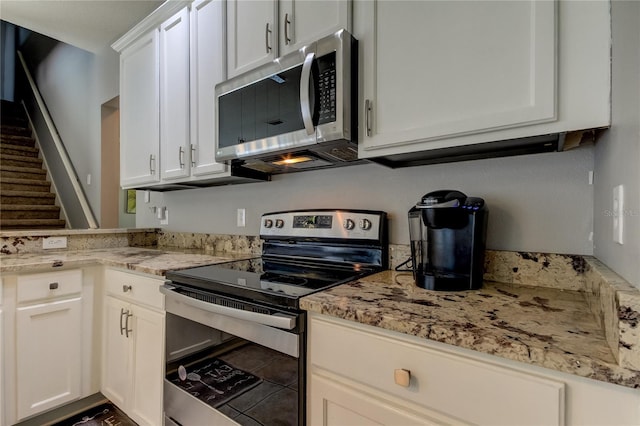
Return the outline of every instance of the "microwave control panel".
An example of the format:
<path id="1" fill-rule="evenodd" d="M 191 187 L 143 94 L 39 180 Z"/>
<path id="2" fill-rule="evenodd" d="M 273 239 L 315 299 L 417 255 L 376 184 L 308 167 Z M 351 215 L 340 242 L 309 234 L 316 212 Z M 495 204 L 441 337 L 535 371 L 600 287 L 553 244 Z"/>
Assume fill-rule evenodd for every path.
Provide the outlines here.
<path id="1" fill-rule="evenodd" d="M 336 116 L 337 112 L 336 105 L 336 52 L 331 53 L 318 58 L 319 78 L 318 86 L 319 96 L 319 110 L 318 123 L 323 124 L 336 121 Z"/>

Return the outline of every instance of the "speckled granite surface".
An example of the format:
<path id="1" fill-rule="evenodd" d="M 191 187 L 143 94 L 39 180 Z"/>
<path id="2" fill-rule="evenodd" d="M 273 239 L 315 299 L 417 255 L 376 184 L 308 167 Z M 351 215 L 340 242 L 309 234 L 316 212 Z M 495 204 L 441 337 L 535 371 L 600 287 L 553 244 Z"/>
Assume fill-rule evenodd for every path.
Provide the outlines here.
<path id="1" fill-rule="evenodd" d="M 0 254 L 7 255 L 33 253 L 47 253 L 52 250 L 43 250 L 42 238 L 52 236 L 67 236 L 67 250 L 71 251 L 112 248 L 131 246 L 148 247 L 157 245 L 157 235 L 155 229 L 96 229 L 94 230 L 53 230 L 31 231 L 0 232 Z"/>
<path id="2" fill-rule="evenodd" d="M 165 275 L 166 271 L 223 262 L 251 257 L 252 255 L 227 253 L 204 253 L 200 250 L 176 249 L 163 249 L 128 247 L 87 250 L 72 250 L 52 252 L 19 254 L 4 256 L 0 256 L 0 273 L 6 273 L 32 271 L 44 271 L 64 267 L 77 267 L 96 263 L 154 275 Z"/>
<path id="3" fill-rule="evenodd" d="M 301 308 L 311 311 L 453 345 L 580 376 L 634 388 L 640 388 L 640 371 L 631 362 L 619 364 L 606 337 L 603 325 L 591 306 L 588 292 L 489 281 L 479 290 L 459 292 L 434 292 L 415 287 L 411 273 L 387 271 L 305 297 L 301 301 Z M 635 302 L 626 304 L 620 319 L 626 337 L 631 336 L 630 331 L 637 333 L 639 292 L 636 288 L 625 295 Z M 634 349 L 628 358 L 636 361 L 639 353 Z M 585 270 L 581 275 L 591 268 L 586 262 Z"/>
<path id="4" fill-rule="evenodd" d="M 206 252 L 221 252 L 244 253 L 250 253 L 259 256 L 262 251 L 262 240 L 256 236 L 213 234 L 191 233 L 185 233 L 162 230 L 158 232 L 158 247 L 176 247 L 192 249 L 200 249 Z"/>

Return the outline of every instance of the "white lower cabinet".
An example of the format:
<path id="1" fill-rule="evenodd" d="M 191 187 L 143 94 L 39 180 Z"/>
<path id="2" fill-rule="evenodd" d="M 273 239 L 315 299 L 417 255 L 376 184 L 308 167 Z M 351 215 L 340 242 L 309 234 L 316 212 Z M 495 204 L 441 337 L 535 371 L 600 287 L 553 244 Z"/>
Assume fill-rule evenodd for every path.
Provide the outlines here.
<path id="1" fill-rule="evenodd" d="M 162 425 L 162 391 L 164 372 L 164 347 L 165 325 L 164 300 L 158 289 L 164 280 L 115 270 L 107 269 L 105 273 L 105 287 L 106 291 L 103 330 L 103 363 L 101 392 L 140 425 Z"/>
<path id="2" fill-rule="evenodd" d="M 82 320 L 81 297 L 75 297 L 71 299 L 18 308 L 16 313 L 17 335 L 17 386 L 18 418 L 24 418 L 79 398 L 81 394 L 81 357 L 82 351 L 81 330 Z"/>
<path id="3" fill-rule="evenodd" d="M 18 276 L 16 282 L 15 337 L 15 387 L 16 419 L 20 420 L 80 398 L 82 394 L 83 378 L 83 363 L 91 361 L 83 359 L 84 349 L 87 339 L 83 332 L 83 287 L 81 270 L 62 271 Z"/>
<path id="4" fill-rule="evenodd" d="M 311 313 L 309 317 L 308 425 L 353 425 L 376 424 L 390 425 L 437 424 L 545 425 L 640 424 L 640 394 L 634 390 L 497 358 L 410 336 Z"/>

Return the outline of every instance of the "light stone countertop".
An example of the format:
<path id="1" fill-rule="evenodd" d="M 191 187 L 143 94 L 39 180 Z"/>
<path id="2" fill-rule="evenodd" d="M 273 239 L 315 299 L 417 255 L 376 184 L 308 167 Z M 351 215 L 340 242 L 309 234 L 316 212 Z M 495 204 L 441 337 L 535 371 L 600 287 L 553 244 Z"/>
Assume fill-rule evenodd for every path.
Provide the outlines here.
<path id="1" fill-rule="evenodd" d="M 586 292 L 485 281 L 482 289 L 458 292 L 436 292 L 416 287 L 411 273 L 386 271 L 300 299 L 301 307 L 306 310 L 469 349 L 580 376 L 633 388 L 640 388 L 640 371 L 620 366 L 605 336 L 605 329 L 591 310 Z"/>
<path id="2" fill-rule="evenodd" d="M 78 267 L 93 264 L 99 264 L 126 269 L 133 271 L 162 276 L 169 270 L 174 270 L 217 263 L 221 263 L 233 260 L 250 258 L 256 256 L 251 254 L 215 253 L 208 254 L 200 249 L 183 249 L 131 247 L 117 247 L 89 250 L 66 250 L 35 253 L 28 253 L 5 255 L 0 255 L 0 273 L 43 272 L 65 267 Z"/>

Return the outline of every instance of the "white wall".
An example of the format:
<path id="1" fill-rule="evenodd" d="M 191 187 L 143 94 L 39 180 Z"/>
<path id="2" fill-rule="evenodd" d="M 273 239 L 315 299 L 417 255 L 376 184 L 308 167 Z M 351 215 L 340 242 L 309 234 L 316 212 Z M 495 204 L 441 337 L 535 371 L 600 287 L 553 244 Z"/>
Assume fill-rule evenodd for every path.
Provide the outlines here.
<path id="1" fill-rule="evenodd" d="M 640 288 L 640 1 L 612 1 L 613 32 L 612 93 L 612 127 L 595 146 L 595 182 L 594 215 L 595 255 L 602 261 L 635 286 Z M 624 222 L 624 245 L 613 243 L 613 225 L 612 206 L 613 188 L 620 184 L 624 185 L 624 210 L 621 215 Z"/>
<path id="2" fill-rule="evenodd" d="M 108 46 L 101 52 L 94 54 L 63 43 L 58 43 L 38 65 L 36 70 L 31 70 L 76 170 L 78 176 L 96 218 L 100 221 L 101 129 L 101 105 L 119 94 L 119 56 Z M 87 185 L 87 177 L 90 173 L 92 183 Z"/>
<path id="3" fill-rule="evenodd" d="M 494 249 L 579 254 L 592 254 L 592 244 L 588 237 L 592 229 L 593 187 L 588 184 L 588 172 L 593 169 L 593 146 L 586 146 L 567 152 L 541 154 L 416 167 L 395 170 L 372 164 L 275 176 L 272 182 L 268 182 L 161 193 L 152 192 L 151 204 L 143 204 L 142 192 L 138 191 L 136 227 L 160 227 L 159 222 L 149 210 L 149 206 L 166 206 L 169 211 L 169 230 L 188 232 L 258 235 L 260 215 L 265 212 L 299 208 L 351 208 L 384 210 L 390 214 L 390 239 L 392 243 L 409 244 L 407 217 L 408 210 L 425 193 L 439 189 L 459 189 L 468 195 L 484 197 L 489 207 L 488 247 Z M 247 228 L 236 228 L 236 208 L 246 208 Z"/>

